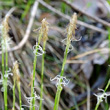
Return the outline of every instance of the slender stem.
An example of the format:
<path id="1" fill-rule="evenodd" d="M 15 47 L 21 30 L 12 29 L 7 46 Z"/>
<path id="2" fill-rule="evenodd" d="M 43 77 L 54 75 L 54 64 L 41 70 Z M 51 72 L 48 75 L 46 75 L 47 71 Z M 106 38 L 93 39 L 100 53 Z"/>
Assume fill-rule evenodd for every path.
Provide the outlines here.
<path id="1" fill-rule="evenodd" d="M 4 78 L 5 70 L 4 57 L 4 45 L 1 41 L 2 47 L 2 68 L 3 80 L 3 86 L 5 89 L 4 81 L 5 83 Z M 4 95 L 4 104 L 5 102 L 5 93 Z M 3 42 L 3 38 L 2 36 L 2 40 Z"/>
<path id="2" fill-rule="evenodd" d="M 60 96 L 62 89 L 61 90 L 59 89 L 58 88 L 55 98 L 54 110 L 58 110 L 58 108 Z"/>
<path id="3" fill-rule="evenodd" d="M 67 40 L 67 43 L 64 55 L 63 64 L 62 65 L 61 76 L 63 76 L 64 72 L 64 68 L 66 63 L 68 51 L 69 50 L 70 42 L 71 41 Z"/>
<path id="4" fill-rule="evenodd" d="M 19 93 L 19 98 L 20 110 L 22 110 L 22 104 L 21 97 L 21 93 L 20 82 L 17 82 L 17 85 Z"/>
<path id="5" fill-rule="evenodd" d="M 7 79 L 9 77 L 7 77 L 5 78 L 4 79 L 5 83 L 4 84 L 5 87 L 4 88 L 5 90 L 4 91 L 5 103 L 5 110 L 7 110 Z M 5 45 L 5 52 L 6 52 L 5 55 L 6 68 L 6 72 L 5 70 L 6 74 L 5 72 L 6 76 L 8 73 L 7 74 L 8 68 L 8 58 L 7 45 Z M 5 44 L 6 44 L 6 38 L 5 40 Z"/>
<path id="6" fill-rule="evenodd" d="M 44 71 L 44 63 L 45 53 L 44 54 L 42 56 L 42 64 L 41 77 L 41 85 L 40 98 L 41 98 L 40 102 L 40 106 L 39 110 L 42 110 L 42 104 L 43 92 L 43 83 Z M 46 41 L 44 41 L 43 46 L 43 51 L 46 52 L 45 51 Z"/>
<path id="7" fill-rule="evenodd" d="M 3 79 L 4 77 L 5 70 L 4 67 L 4 51 L 2 51 L 2 69 Z"/>
<path id="8" fill-rule="evenodd" d="M 14 79 L 13 92 L 13 110 L 15 110 L 15 79 Z"/>
<path id="9" fill-rule="evenodd" d="M 67 40 L 67 43 L 66 48 L 64 53 L 64 57 L 62 67 L 60 76 L 63 76 L 64 72 L 64 68 L 66 63 L 68 52 L 70 44 L 70 40 Z M 57 92 L 55 98 L 54 110 L 58 110 L 59 102 L 60 96 L 62 89 L 61 90 L 61 85 L 58 85 Z M 68 37 L 67 36 L 67 38 L 68 38 Z M 61 79 L 61 81 L 62 81 L 62 80 Z"/>
<path id="10" fill-rule="evenodd" d="M 110 84 L 110 78 L 105 88 L 104 93 L 105 93 L 108 88 Z M 97 110 L 101 102 L 102 98 L 101 98 L 97 104 L 95 108 L 95 110 Z"/>
<path id="11" fill-rule="evenodd" d="M 33 78 L 32 78 L 33 82 L 31 87 L 31 97 L 34 97 L 35 70 L 36 71 L 36 63 L 37 63 L 37 52 L 38 52 L 38 47 L 40 45 L 41 37 L 42 37 L 42 33 L 40 33 L 40 35 L 39 34 L 38 45 L 36 46 L 36 53 L 34 57 L 34 62 L 33 62 Z M 35 110 L 35 106 L 34 105 L 35 105 L 35 98 L 33 98 L 33 99 L 30 106 L 30 110 L 31 110 L 31 108 L 33 108 L 33 110 Z M 32 106 L 33 106 L 33 107 Z"/>

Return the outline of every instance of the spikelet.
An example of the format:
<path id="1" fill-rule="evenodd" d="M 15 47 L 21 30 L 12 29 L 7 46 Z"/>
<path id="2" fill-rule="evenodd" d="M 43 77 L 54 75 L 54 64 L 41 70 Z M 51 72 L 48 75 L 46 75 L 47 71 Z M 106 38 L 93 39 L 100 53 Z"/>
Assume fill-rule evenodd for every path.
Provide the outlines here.
<path id="1" fill-rule="evenodd" d="M 1 43 L 5 43 L 6 42 L 7 43 L 8 38 L 8 34 L 9 30 L 10 29 L 8 24 L 9 16 L 5 16 L 5 17 L 2 23 L 1 24 L 1 30 L 2 40 L 3 42 Z M 7 44 L 3 44 L 3 45 L 7 45 Z"/>
<path id="2" fill-rule="evenodd" d="M 13 64 L 13 70 L 12 68 L 13 74 L 13 78 L 19 82 L 20 82 L 20 77 L 19 66 L 17 61 L 16 60 Z"/>
<path id="3" fill-rule="evenodd" d="M 48 39 L 48 32 L 49 26 L 48 28 L 48 23 L 45 18 L 44 20 L 43 18 L 42 22 L 41 27 L 39 31 L 38 43 L 37 41 L 36 43 L 37 44 L 33 46 L 33 52 L 36 56 L 40 56 L 44 54 L 46 52 L 44 50 L 46 49 L 44 49 L 40 46 L 41 38 L 44 44 L 45 44 L 47 43 L 46 42 Z M 36 31 L 35 29 L 34 31 Z M 45 42 L 45 43 L 44 43 L 44 42 Z"/>
<path id="4" fill-rule="evenodd" d="M 75 32 L 77 20 L 77 14 L 75 12 L 70 20 L 70 23 L 67 29 L 67 34 L 68 32 L 67 37 L 67 39 L 71 41 L 73 35 L 73 38 L 75 36 Z"/>
<path id="5" fill-rule="evenodd" d="M 41 27 L 43 35 L 43 41 L 47 41 L 48 39 L 48 34 L 47 36 L 48 32 L 48 28 L 49 30 L 48 23 L 46 20 L 46 18 L 42 20 L 42 26 Z"/>
<path id="6" fill-rule="evenodd" d="M 8 24 L 9 18 L 9 16 L 5 16 L 5 17 L 2 23 L 4 33 L 6 34 L 4 35 L 8 35 L 9 29 L 10 29 Z"/>
<path id="7" fill-rule="evenodd" d="M 9 16 L 5 16 L 5 17 L 0 26 L 1 40 L 1 44 L 0 44 L 2 48 L 2 51 L 6 51 L 4 50 L 8 49 L 9 44 L 11 44 L 11 39 L 10 39 L 8 34 L 9 30 L 10 29 L 8 24 Z"/>

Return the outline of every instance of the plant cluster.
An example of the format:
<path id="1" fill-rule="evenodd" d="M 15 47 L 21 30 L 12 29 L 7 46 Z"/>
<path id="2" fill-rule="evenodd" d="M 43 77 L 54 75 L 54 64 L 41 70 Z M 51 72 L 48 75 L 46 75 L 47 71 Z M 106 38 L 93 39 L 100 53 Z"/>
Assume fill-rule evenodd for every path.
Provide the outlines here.
<path id="1" fill-rule="evenodd" d="M 0 81 L 0 85 L 4 85 L 3 86 L 1 90 L 4 94 L 4 100 L 5 110 L 8 110 L 7 103 L 7 98 L 8 94 L 7 87 L 8 85 L 12 90 L 13 88 L 13 108 L 11 109 L 15 110 L 15 103 L 16 101 L 15 96 L 15 92 L 16 84 L 19 94 L 19 102 L 20 110 L 21 110 L 25 109 L 23 108 L 24 106 L 29 108 L 31 110 L 35 110 L 37 109 L 42 110 L 43 102 L 44 101 L 46 101 L 43 98 L 43 84 L 45 69 L 45 60 L 46 48 L 46 44 L 48 39 L 48 35 L 49 27 L 48 23 L 45 18 L 44 20 L 43 18 L 41 26 L 39 29 L 38 36 L 38 40 L 36 41 L 36 45 L 33 46 L 33 50 L 34 56 L 33 66 L 31 90 L 31 94 L 28 98 L 25 94 L 24 96 L 26 100 L 29 105 L 24 105 L 22 104 L 21 89 L 20 76 L 19 65 L 17 61 L 14 61 L 12 71 L 8 66 L 8 49 L 11 43 L 11 40 L 8 35 L 9 29 L 8 21 L 9 17 L 10 16 L 5 16 L 4 20 L 3 21 L 0 26 L 1 43 L 2 57 L 2 70 L 0 73 L 1 77 Z M 69 52 L 73 50 L 73 46 L 72 46 L 71 42 L 75 41 L 79 41 L 82 39 L 76 39 L 75 37 L 75 33 L 77 21 L 77 15 L 78 14 L 74 13 L 67 28 L 67 38 L 63 39 L 62 42 L 66 47 L 65 48 L 63 61 L 61 70 L 60 74 L 54 77 L 55 78 L 50 78 L 50 81 L 55 81 L 57 90 L 56 93 L 54 106 L 53 110 L 58 110 L 60 97 L 63 87 L 69 84 L 70 80 L 65 77 L 64 74 L 65 67 L 68 54 L 69 54 Z M 40 56 L 42 56 L 41 72 L 40 95 L 37 95 L 35 90 L 36 72 L 37 58 Z M 107 94 L 106 91 L 110 83 L 110 81 L 109 81 L 105 90 L 99 89 L 104 93 L 98 94 L 94 94 L 97 98 L 97 104 L 95 110 L 97 110 L 97 109 L 99 105 L 103 100 L 104 98 L 107 103 L 107 96 L 109 96 L 110 94 Z M 13 86 L 9 79 L 9 75 L 13 77 Z M 35 104 L 36 100 L 39 100 L 40 102 L 39 106 Z M 42 43 L 42 47 L 41 45 Z"/>

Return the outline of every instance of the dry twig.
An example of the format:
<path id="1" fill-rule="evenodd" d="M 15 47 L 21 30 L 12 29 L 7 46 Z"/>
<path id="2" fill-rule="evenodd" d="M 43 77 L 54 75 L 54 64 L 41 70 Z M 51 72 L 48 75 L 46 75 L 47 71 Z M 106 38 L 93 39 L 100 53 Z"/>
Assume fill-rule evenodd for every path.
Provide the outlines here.
<path id="1" fill-rule="evenodd" d="M 23 39 L 21 41 L 18 45 L 8 50 L 8 52 L 14 51 L 19 49 L 22 48 L 28 39 L 31 32 L 31 30 L 34 20 L 35 16 L 37 11 L 38 5 L 39 4 L 37 0 L 36 0 L 34 4 L 31 12 L 31 16 L 28 24 L 26 32 Z M 0 54 L 2 53 L 1 51 Z"/>
<path id="2" fill-rule="evenodd" d="M 47 8 L 57 14 L 66 19 L 70 20 L 70 16 L 64 14 L 59 11 L 48 4 L 46 3 L 42 0 L 38 0 L 39 2 L 40 3 Z M 77 24 L 81 25 L 85 27 L 96 31 L 107 35 L 108 33 L 108 32 L 102 29 L 98 28 L 94 26 L 83 22 L 78 20 L 77 23 Z"/>
<path id="3" fill-rule="evenodd" d="M 83 53 L 78 55 L 70 58 L 70 60 L 74 60 L 80 58 L 81 58 L 88 55 L 99 52 L 109 52 L 110 50 L 109 48 L 98 48 L 100 49 L 96 49 Z M 69 60 L 68 59 L 68 61 L 69 61 Z"/>
<path id="4" fill-rule="evenodd" d="M 88 14 L 82 10 L 81 10 L 78 8 L 73 4 L 67 0 L 61 0 L 73 9 L 76 10 L 90 18 L 104 25 L 105 26 L 106 26 L 110 27 L 110 23 L 103 20 L 97 17 L 93 16 L 89 14 Z"/>
<path id="5" fill-rule="evenodd" d="M 37 0 L 36 0 L 33 6 L 33 8 L 31 12 L 31 15 L 28 26 L 27 25 L 27 29 L 23 39 L 22 40 L 18 45 L 11 49 L 11 51 L 18 50 L 16 49 L 22 48 L 28 39 L 31 32 L 31 30 L 34 20 L 38 6 L 38 4 Z"/>

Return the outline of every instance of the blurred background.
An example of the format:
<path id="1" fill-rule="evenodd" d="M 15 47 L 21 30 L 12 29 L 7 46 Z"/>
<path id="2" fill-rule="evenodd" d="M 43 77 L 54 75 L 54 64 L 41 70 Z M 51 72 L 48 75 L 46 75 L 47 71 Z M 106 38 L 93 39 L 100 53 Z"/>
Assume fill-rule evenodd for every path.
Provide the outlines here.
<path id="1" fill-rule="evenodd" d="M 34 56 L 33 51 L 33 47 L 36 43 L 38 36 L 38 31 L 41 24 L 42 19 L 45 17 L 49 24 L 49 28 L 48 39 L 46 47 L 45 65 L 44 78 L 44 83 L 43 106 L 42 110 L 52 110 L 54 105 L 54 101 L 56 90 L 55 82 L 51 82 L 49 78 L 53 78 L 61 72 L 61 68 L 64 54 L 65 46 L 61 41 L 66 38 L 67 32 L 66 34 L 69 21 L 74 12 L 77 13 L 78 17 L 76 33 L 75 38 L 82 40 L 75 42 L 71 42 L 73 49 L 68 55 L 67 62 L 65 68 L 64 76 L 71 80 L 68 85 L 63 87 L 63 92 L 62 90 L 60 101 L 59 110 L 94 110 L 97 103 L 97 97 L 92 94 L 102 92 L 97 89 L 99 88 L 104 89 L 109 79 L 110 75 L 110 66 L 109 68 L 110 60 L 110 1 L 108 0 L 38 0 L 40 1 L 34 0 L 0 0 L 0 23 L 5 16 L 9 11 L 9 10 L 13 8 L 13 11 L 10 17 L 8 22 L 10 27 L 9 34 L 10 39 L 11 37 L 11 42 L 9 51 L 9 67 L 12 68 L 13 66 L 13 61 L 16 60 L 19 62 L 20 75 L 22 102 L 23 105 L 28 105 L 25 95 L 30 97 L 31 93 L 31 86 L 30 88 L 32 77 L 33 62 Z M 36 67 L 36 77 L 35 84 L 36 90 L 35 88 L 37 94 L 40 94 L 41 72 L 41 56 L 39 56 Z M 12 89 L 8 88 L 8 108 L 11 110 L 12 108 L 13 95 L 12 94 Z M 99 110 L 109 110 L 109 106 L 110 100 L 108 96 L 108 104 L 104 101 L 99 105 Z M 4 110 L 4 106 L 3 95 L 2 91 L 0 91 L 0 106 L 1 110 Z M 18 91 L 16 88 L 16 110 L 19 110 L 19 100 Z M 1 70 L 1 54 L 0 56 L 0 72 Z M 29 107 L 24 107 L 24 110 L 29 110 Z M 12 77 L 10 77 L 10 81 L 13 83 Z M 39 99 L 36 103 L 39 107 Z M 110 89 L 108 88 L 107 93 Z"/>

